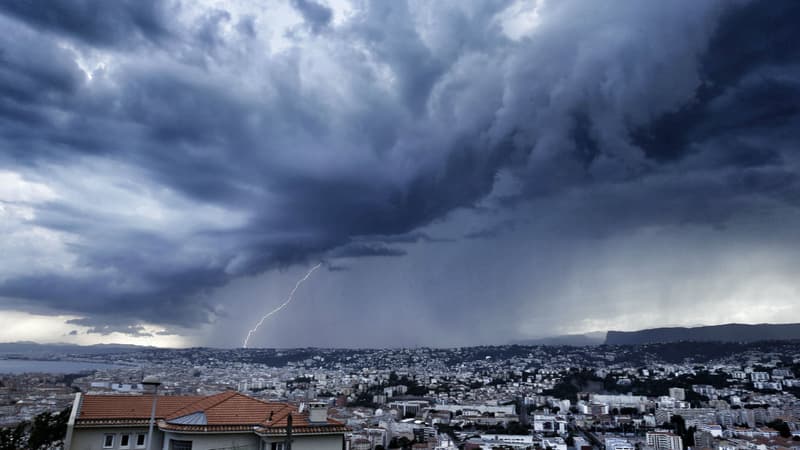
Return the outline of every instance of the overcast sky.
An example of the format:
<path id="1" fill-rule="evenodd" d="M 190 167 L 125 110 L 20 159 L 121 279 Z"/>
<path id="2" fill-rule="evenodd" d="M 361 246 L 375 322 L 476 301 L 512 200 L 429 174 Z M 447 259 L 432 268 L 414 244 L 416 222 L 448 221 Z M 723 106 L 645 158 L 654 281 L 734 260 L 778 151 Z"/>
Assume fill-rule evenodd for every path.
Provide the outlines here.
<path id="1" fill-rule="evenodd" d="M 297 291 L 295 299 L 253 334 L 250 346 L 457 346 L 599 330 L 743 322 L 800 322 L 800 3 L 792 0 L 730 1 L 427 1 L 271 0 L 267 1 L 13 0 L 0 2 L 0 320 L 0 341 L 238 346 L 259 317 L 278 305 L 314 264 L 323 264 Z"/>

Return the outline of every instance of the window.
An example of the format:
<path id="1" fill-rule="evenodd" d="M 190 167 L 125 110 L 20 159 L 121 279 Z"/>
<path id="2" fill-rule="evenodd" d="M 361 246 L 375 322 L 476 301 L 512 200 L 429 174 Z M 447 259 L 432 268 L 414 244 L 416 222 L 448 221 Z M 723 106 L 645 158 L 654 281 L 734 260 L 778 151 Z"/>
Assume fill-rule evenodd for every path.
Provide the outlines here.
<path id="1" fill-rule="evenodd" d="M 141 448 L 145 446 L 146 438 L 146 434 L 142 433 L 138 433 L 137 436 L 136 443 L 136 447 L 137 447 Z"/>
<path id="2" fill-rule="evenodd" d="M 271 450 L 285 450 L 285 444 L 283 443 L 272 443 L 271 446 Z"/>
<path id="3" fill-rule="evenodd" d="M 104 434 L 103 448 L 113 448 L 115 435 L 113 434 Z"/>
<path id="4" fill-rule="evenodd" d="M 128 434 L 123 434 L 122 436 L 121 434 L 120 444 L 120 448 L 129 448 L 130 446 L 130 435 Z"/>
<path id="5" fill-rule="evenodd" d="M 170 440 L 170 450 L 192 450 L 192 441 L 176 440 Z"/>

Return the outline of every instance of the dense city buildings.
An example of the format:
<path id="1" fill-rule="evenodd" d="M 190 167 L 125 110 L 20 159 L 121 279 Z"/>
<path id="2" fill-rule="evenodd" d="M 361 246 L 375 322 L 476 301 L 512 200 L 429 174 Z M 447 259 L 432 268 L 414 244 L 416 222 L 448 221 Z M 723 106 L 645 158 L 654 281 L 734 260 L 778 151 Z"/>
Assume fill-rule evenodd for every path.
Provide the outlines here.
<path id="1" fill-rule="evenodd" d="M 71 407 L 77 412 L 70 422 L 72 442 L 92 441 L 80 448 L 136 449 L 144 431 L 152 395 L 142 381 L 146 375 L 160 377 L 159 408 L 155 423 L 159 448 L 171 449 L 167 443 L 181 427 L 206 427 L 191 440 L 196 448 L 278 448 L 285 435 L 267 433 L 270 411 L 290 411 L 301 429 L 316 412 L 336 426 L 324 431 L 326 436 L 338 435 L 338 446 L 351 449 L 422 448 L 445 450 L 460 448 L 532 448 L 560 450 L 680 450 L 691 447 L 725 450 L 735 448 L 759 450 L 800 447 L 800 389 L 796 384 L 800 366 L 800 344 L 793 341 L 742 344 L 682 343 L 629 346 L 515 346 L 357 350 L 337 349 L 145 349 L 98 355 L 61 355 L 57 358 L 109 364 L 107 368 L 78 375 L 7 375 L 2 377 L 3 419 L 7 425 L 33 419 L 37 413 Z M 240 427 L 241 436 L 225 445 L 205 444 L 216 425 Z M 215 418 L 249 407 L 232 407 L 233 403 L 259 406 L 240 423 L 214 423 Z M 101 417 L 110 405 L 131 405 L 121 417 Z M 101 428 L 117 420 L 119 428 Z M 107 422 L 93 424 L 90 417 Z M 109 446 L 100 446 L 109 435 Z"/>

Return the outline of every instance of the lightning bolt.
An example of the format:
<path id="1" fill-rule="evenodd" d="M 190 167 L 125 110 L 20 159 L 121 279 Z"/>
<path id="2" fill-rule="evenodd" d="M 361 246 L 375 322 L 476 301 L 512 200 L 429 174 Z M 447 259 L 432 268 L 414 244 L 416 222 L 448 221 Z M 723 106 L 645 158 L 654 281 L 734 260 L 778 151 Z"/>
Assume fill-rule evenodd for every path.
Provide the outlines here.
<path id="1" fill-rule="evenodd" d="M 286 300 L 279 306 L 265 314 L 257 323 L 253 328 L 248 331 L 243 343 L 243 348 L 247 348 L 249 340 L 252 336 L 263 323 L 264 321 L 272 315 L 278 312 L 286 306 L 292 301 L 297 290 L 311 275 L 315 271 L 323 264 L 320 262 L 314 266 L 307 272 L 305 276 L 298 280 L 294 287 L 290 292 Z"/>

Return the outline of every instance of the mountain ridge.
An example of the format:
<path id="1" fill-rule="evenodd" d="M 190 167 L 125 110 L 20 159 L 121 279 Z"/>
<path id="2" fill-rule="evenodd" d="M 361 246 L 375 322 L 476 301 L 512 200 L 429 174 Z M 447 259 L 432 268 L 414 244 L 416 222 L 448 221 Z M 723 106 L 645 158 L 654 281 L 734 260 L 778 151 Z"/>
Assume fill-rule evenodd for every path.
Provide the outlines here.
<path id="1" fill-rule="evenodd" d="M 800 323 L 782 324 L 772 324 L 768 323 L 754 324 L 729 323 L 729 324 L 689 327 L 664 327 L 645 329 L 634 331 L 623 331 L 609 330 L 606 336 L 605 345 L 636 345 L 685 341 L 708 342 L 712 341 L 725 342 L 750 342 L 774 340 L 789 340 L 800 339 Z"/>
<path id="2" fill-rule="evenodd" d="M 521 345 L 530 345 L 535 346 L 539 345 L 552 346 L 591 346 L 602 345 L 606 338 L 606 331 L 596 332 L 552 336 L 537 338 L 524 339 L 513 341 L 512 344 Z"/>
<path id="3" fill-rule="evenodd" d="M 686 327 L 661 327 L 630 331 L 610 330 L 606 332 L 593 332 L 514 340 L 509 345 L 551 346 L 637 345 L 686 341 L 707 342 L 743 342 L 800 340 L 800 323 L 780 324 L 763 323 L 753 324 L 729 323 L 730 324 Z M 0 343 L 0 355 L 38 355 L 60 353 L 95 355 L 109 353 L 132 352 L 149 349 L 156 349 L 160 347 L 127 344 L 107 343 L 87 345 L 64 343 L 38 343 L 31 341 L 17 341 L 13 342 Z"/>
<path id="4" fill-rule="evenodd" d="M 73 344 L 67 343 L 38 343 L 31 341 L 17 341 L 13 342 L 0 343 L 0 355 L 44 355 L 56 353 L 87 354 L 85 355 L 140 351 L 140 350 L 157 348 L 150 346 L 142 346 L 130 344 L 104 343 L 88 345 Z"/>

